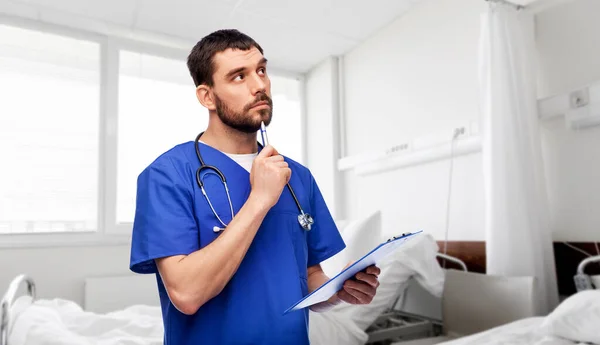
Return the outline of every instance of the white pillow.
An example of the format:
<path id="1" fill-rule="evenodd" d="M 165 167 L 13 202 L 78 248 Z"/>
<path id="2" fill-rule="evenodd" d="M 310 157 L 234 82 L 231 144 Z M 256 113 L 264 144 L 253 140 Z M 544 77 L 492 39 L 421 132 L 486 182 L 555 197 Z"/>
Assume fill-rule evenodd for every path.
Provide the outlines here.
<path id="1" fill-rule="evenodd" d="M 352 261 L 356 261 L 369 252 L 383 241 L 381 227 L 381 212 L 377 211 L 361 218 L 344 222 L 344 228 L 339 230 L 346 245 L 346 248 L 331 258 L 322 262 L 321 266 L 326 275 L 332 277 L 338 274 L 346 265 Z"/>
<path id="2" fill-rule="evenodd" d="M 386 309 L 391 307 L 400 295 L 404 293 L 410 278 L 414 277 L 426 289 L 436 296 L 440 296 L 443 289 L 444 274 L 435 257 L 438 250 L 438 246 L 434 238 L 428 234 L 422 234 L 411 239 L 404 243 L 403 246 L 382 260 L 378 265 L 382 269 L 379 278 L 380 285 L 372 302 L 366 305 L 352 305 L 344 303 L 338 305 L 327 313 L 338 315 L 341 319 L 350 320 L 361 330 L 366 330 Z"/>
<path id="3" fill-rule="evenodd" d="M 599 329 L 600 323 L 600 290 L 585 290 L 571 296 L 565 300 L 551 313 L 545 318 L 541 326 L 541 331 L 546 335 L 559 337 L 576 342 L 586 342 L 600 344 L 600 333 Z"/>

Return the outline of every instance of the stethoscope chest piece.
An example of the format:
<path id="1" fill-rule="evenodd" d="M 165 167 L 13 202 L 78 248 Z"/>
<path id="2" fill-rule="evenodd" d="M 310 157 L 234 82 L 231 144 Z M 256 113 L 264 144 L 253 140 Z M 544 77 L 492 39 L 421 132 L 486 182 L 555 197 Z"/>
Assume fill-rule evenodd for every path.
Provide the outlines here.
<path id="1" fill-rule="evenodd" d="M 306 231 L 310 231 L 313 224 L 314 224 L 314 220 L 311 215 L 303 212 L 302 213 L 298 215 L 298 221 L 302 228 L 306 230 Z"/>

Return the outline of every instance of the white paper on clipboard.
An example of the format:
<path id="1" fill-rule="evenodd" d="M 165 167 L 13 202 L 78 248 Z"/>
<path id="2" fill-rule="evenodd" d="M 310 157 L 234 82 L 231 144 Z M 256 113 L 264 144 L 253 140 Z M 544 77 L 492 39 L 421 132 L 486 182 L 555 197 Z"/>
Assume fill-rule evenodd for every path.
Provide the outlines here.
<path id="1" fill-rule="evenodd" d="M 400 247 L 407 241 L 423 231 L 412 233 L 398 237 L 396 237 L 378 245 L 378 246 L 350 266 L 343 270 L 337 275 L 325 283 L 320 287 L 297 302 L 285 311 L 284 314 L 288 313 L 292 311 L 299 310 L 327 300 L 341 289 L 345 281 L 353 277 L 357 273 L 365 269 L 370 266 L 377 264 L 380 260 Z"/>

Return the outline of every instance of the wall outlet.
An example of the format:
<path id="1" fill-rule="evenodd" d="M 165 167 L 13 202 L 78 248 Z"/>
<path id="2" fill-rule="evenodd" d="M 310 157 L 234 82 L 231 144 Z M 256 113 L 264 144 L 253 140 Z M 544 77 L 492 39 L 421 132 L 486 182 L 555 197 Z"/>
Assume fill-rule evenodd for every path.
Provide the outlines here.
<path id="1" fill-rule="evenodd" d="M 589 92 L 589 88 L 584 88 L 570 93 L 570 105 L 571 109 L 575 109 L 578 108 L 588 105 L 590 100 Z"/>
<path id="2" fill-rule="evenodd" d="M 463 137 L 467 135 L 466 127 L 462 126 L 464 127 L 458 127 L 454 129 L 453 134 L 453 138 L 459 138 Z"/>

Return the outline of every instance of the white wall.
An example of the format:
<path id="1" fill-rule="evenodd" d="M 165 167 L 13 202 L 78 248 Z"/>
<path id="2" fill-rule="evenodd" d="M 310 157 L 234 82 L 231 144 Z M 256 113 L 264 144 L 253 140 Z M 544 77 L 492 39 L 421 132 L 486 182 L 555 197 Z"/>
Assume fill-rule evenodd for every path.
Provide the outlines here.
<path id="1" fill-rule="evenodd" d="M 482 0 L 427 0 L 419 3 L 410 11 L 376 34 L 344 57 L 344 112 L 347 156 L 375 150 L 381 150 L 413 138 L 478 121 L 478 49 L 480 14 L 488 4 Z M 577 133 L 567 131 L 556 121 L 543 123 L 544 146 L 554 238 L 558 240 L 581 241 L 600 240 L 600 175 L 600 128 Z M 438 239 L 444 238 L 448 182 L 449 160 L 433 163 L 366 177 L 358 177 L 350 171 L 346 173 L 344 212 L 350 218 L 379 209 L 383 210 L 383 225 L 388 235 L 421 229 L 431 233 Z M 577 0 L 544 11 L 536 16 L 537 45 L 540 57 L 539 84 L 539 97 L 561 93 L 600 79 L 600 3 L 596 0 Z M 449 240 L 484 240 L 484 197 L 480 153 L 461 157 L 455 160 L 451 202 Z"/>
<path id="2" fill-rule="evenodd" d="M 129 270 L 129 259 L 130 247 L 126 245 L 115 246 L 65 247 L 0 249 L 0 287 L 3 294 L 13 278 L 20 274 L 26 274 L 32 277 L 36 283 L 37 293 L 40 298 L 65 298 L 76 302 L 83 306 L 84 290 L 84 279 L 88 277 L 126 275 L 132 274 Z"/>
<path id="3" fill-rule="evenodd" d="M 554 239 L 565 241 L 600 241 L 600 128 L 596 128 L 577 131 L 566 130 L 563 117 L 543 123 L 542 137 L 544 141 L 546 173 L 550 206 L 553 218 Z"/>
<path id="4" fill-rule="evenodd" d="M 575 241 L 600 241 L 600 179 L 600 127 L 578 131 L 570 131 L 565 129 L 563 117 L 543 123 L 543 129 L 550 203 L 554 219 L 555 239 Z M 541 98 L 572 91 L 581 86 L 600 81 L 600 0 L 575 0 L 547 10 L 536 16 L 536 28 L 540 67 L 538 89 Z"/>
<path id="5" fill-rule="evenodd" d="M 536 36 L 540 67 L 538 89 L 541 98 L 569 91 L 574 89 L 600 80 L 600 1 L 594 0 L 573 0 L 551 8 L 536 15 Z"/>
<path id="6" fill-rule="evenodd" d="M 477 56 L 479 32 L 479 15 L 487 3 L 481 0 L 427 0 L 419 3 L 410 11 L 344 57 L 346 139 L 348 155 L 383 149 L 413 138 L 422 136 L 478 120 L 477 89 Z M 440 239 L 444 239 L 449 172 L 448 160 L 367 177 L 357 177 L 351 172 L 347 173 L 346 191 L 348 195 L 345 206 L 348 216 L 382 208 L 383 226 L 389 235 L 422 229 Z M 483 184 L 480 154 L 475 154 L 455 159 L 449 239 L 483 240 Z"/>

